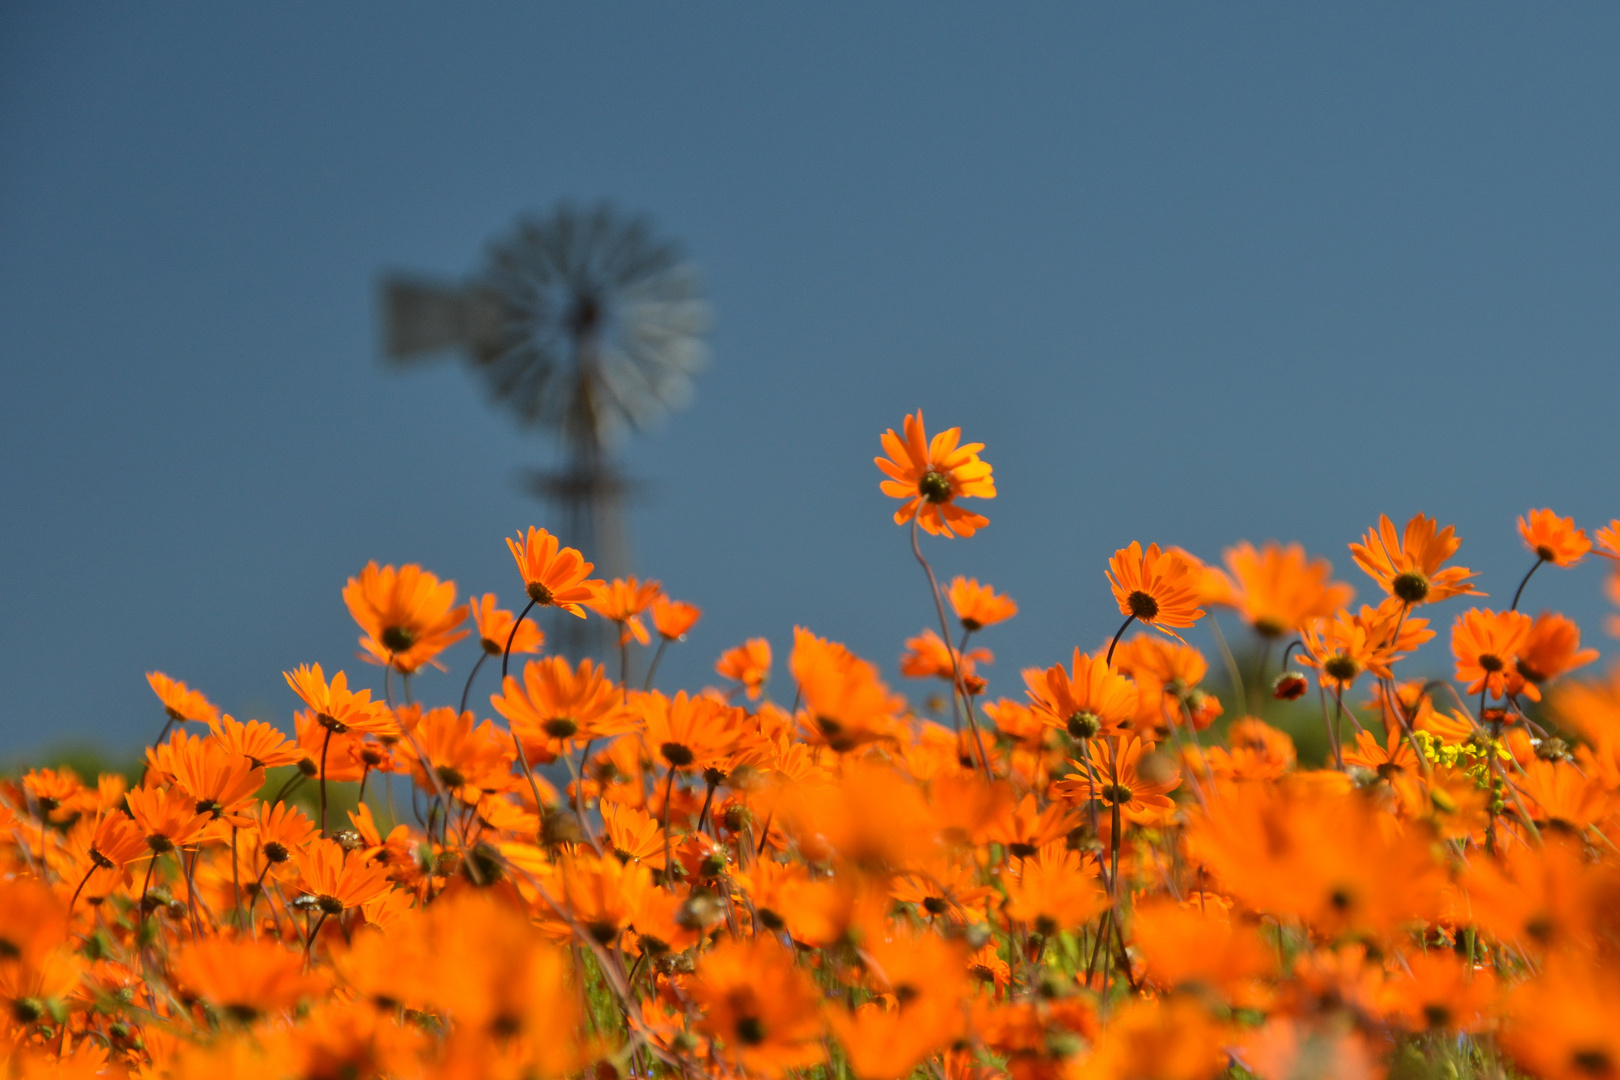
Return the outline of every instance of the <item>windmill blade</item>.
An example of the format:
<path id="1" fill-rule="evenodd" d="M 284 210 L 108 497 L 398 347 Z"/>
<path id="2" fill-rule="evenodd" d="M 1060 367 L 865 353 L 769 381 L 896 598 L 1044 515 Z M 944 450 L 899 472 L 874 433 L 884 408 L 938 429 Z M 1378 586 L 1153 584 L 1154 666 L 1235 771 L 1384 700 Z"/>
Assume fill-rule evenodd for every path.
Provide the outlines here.
<path id="1" fill-rule="evenodd" d="M 507 314 L 499 296 L 486 288 L 462 286 L 402 275 L 390 275 L 382 281 L 381 294 L 385 357 L 402 366 L 434 359 L 449 351 L 465 351 L 481 357 L 497 349 Z"/>

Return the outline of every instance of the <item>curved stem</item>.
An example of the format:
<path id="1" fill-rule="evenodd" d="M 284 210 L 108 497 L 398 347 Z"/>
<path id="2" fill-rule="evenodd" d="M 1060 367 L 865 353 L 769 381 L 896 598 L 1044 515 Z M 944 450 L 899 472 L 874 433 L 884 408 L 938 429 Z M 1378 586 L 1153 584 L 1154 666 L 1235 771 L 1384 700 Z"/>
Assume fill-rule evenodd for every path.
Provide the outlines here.
<path id="1" fill-rule="evenodd" d="M 1534 564 L 1521 581 L 1514 595 L 1509 611 L 1516 611 L 1524 589 L 1531 577 L 1536 571 L 1546 560 L 1538 556 L 1538 561 Z"/>
<path id="2" fill-rule="evenodd" d="M 286 795 L 307 777 L 302 771 L 296 770 L 283 787 L 271 801 L 269 805 L 273 806 L 283 801 Z"/>
<path id="3" fill-rule="evenodd" d="M 623 703 L 628 705 L 628 687 L 629 637 L 626 624 L 621 624 L 619 646 L 621 665 L 621 675 L 620 679 Z"/>
<path id="4" fill-rule="evenodd" d="M 319 791 L 320 836 L 324 839 L 327 834 L 326 828 L 327 824 L 327 756 L 333 731 L 329 726 L 324 737 L 320 764 Z"/>
<path id="5" fill-rule="evenodd" d="M 465 712 L 468 697 L 475 678 L 484 662 L 488 659 L 490 653 L 481 651 L 481 655 L 471 671 L 462 692 L 458 709 L 458 715 Z"/>
<path id="6" fill-rule="evenodd" d="M 671 639 L 661 636 L 660 643 L 656 651 L 645 679 L 643 688 L 646 692 L 651 690 L 654 677 L 667 645 Z"/>
<path id="7" fill-rule="evenodd" d="M 71 921 L 72 912 L 78 897 L 94 873 L 97 867 L 93 860 L 90 869 L 73 892 L 67 912 L 70 925 Z"/>
<path id="8" fill-rule="evenodd" d="M 671 850 L 671 838 L 669 828 L 669 821 L 672 797 L 672 792 L 676 771 L 673 767 L 669 767 L 662 816 L 662 825 L 664 836 L 664 855 L 665 859 L 664 870 L 665 884 L 673 889 L 673 866 Z"/>
<path id="9" fill-rule="evenodd" d="M 1126 630 L 1136 618 L 1136 615 L 1132 612 L 1121 626 L 1114 636 L 1109 647 L 1105 660 L 1105 666 L 1111 669 L 1112 657 L 1119 641 Z"/>
<path id="10" fill-rule="evenodd" d="M 973 733 L 986 779 L 993 782 L 994 778 L 977 721 L 971 698 L 967 693 L 962 679 L 959 660 L 951 645 L 951 636 L 936 577 L 929 562 L 922 554 L 919 541 L 918 519 L 913 516 L 911 531 L 911 545 L 915 557 L 926 573 L 940 623 L 942 640 L 952 658 L 953 692 L 961 696 L 966 707 L 970 728 Z"/>
<path id="11" fill-rule="evenodd" d="M 517 631 L 523 620 L 535 605 L 535 601 L 532 599 L 515 620 L 502 654 L 502 676 L 503 686 L 508 670 L 509 657 Z"/>

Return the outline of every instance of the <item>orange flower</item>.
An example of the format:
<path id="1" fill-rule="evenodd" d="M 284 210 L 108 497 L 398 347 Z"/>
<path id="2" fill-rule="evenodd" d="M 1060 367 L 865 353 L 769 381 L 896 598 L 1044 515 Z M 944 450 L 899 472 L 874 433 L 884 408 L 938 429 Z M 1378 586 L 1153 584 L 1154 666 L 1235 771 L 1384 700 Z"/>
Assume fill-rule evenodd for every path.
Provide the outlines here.
<path id="1" fill-rule="evenodd" d="M 667 640 L 681 640 L 698 621 L 701 615 L 701 609 L 693 604 L 681 601 L 676 601 L 661 595 L 653 600 L 651 606 L 653 622 L 661 637 Z"/>
<path id="2" fill-rule="evenodd" d="M 262 802 L 255 811 L 254 831 L 259 851 L 268 863 L 277 864 L 287 862 L 294 852 L 302 847 L 315 832 L 315 825 L 298 807 L 279 802 L 272 806 Z"/>
<path id="3" fill-rule="evenodd" d="M 1531 510 L 1526 517 L 1520 517 L 1517 521 L 1519 532 L 1526 546 L 1541 561 L 1550 562 L 1559 567 L 1569 567 L 1575 565 L 1591 550 L 1592 544 L 1584 530 L 1576 528 L 1572 518 L 1560 518 L 1550 509 Z"/>
<path id="4" fill-rule="evenodd" d="M 1236 584 L 1229 583 L 1229 602 L 1258 633 L 1271 639 L 1301 629 L 1312 619 L 1329 616 L 1349 603 L 1355 592 L 1346 584 L 1328 581 L 1332 566 L 1325 558 L 1308 559 L 1301 544 L 1282 545 L 1270 540 L 1258 551 L 1246 541 L 1224 551 L 1224 558 Z M 1221 571 L 1213 569 L 1212 574 L 1223 576 Z"/>
<path id="5" fill-rule="evenodd" d="M 1606 1080 L 1620 1072 L 1620 1027 L 1614 1020 L 1620 1013 L 1620 979 L 1616 979 L 1611 965 L 1595 963 L 1583 957 L 1554 958 L 1542 973 L 1514 988 L 1503 1011 L 1507 1019 L 1499 1038 L 1504 1048 L 1530 1072 L 1547 1080 Z"/>
<path id="6" fill-rule="evenodd" d="M 264 769 L 213 739 L 183 738 L 174 745 L 173 760 L 175 783 L 196 800 L 196 812 L 209 814 L 213 818 L 223 818 L 235 825 L 246 824 L 248 820 L 244 815 L 247 803 L 264 784 Z"/>
<path id="7" fill-rule="evenodd" d="M 1516 671 L 1528 682 L 1527 692 L 1560 675 L 1590 663 L 1599 657 L 1597 649 L 1580 649 L 1580 631 L 1578 625 L 1563 615 L 1544 612 L 1536 617 L 1525 642 L 1518 652 Z M 1539 701 L 1539 689 L 1534 696 Z"/>
<path id="8" fill-rule="evenodd" d="M 1417 761 L 1410 743 L 1406 742 L 1398 727 L 1391 726 L 1386 733 L 1385 745 L 1381 746 L 1371 732 L 1364 730 L 1357 732 L 1355 749 L 1345 751 L 1342 756 L 1345 763 L 1362 767 L 1377 773 L 1380 778 L 1387 779 L 1405 772 L 1416 771 Z"/>
<path id="9" fill-rule="evenodd" d="M 511 653 L 515 655 L 538 652 L 544 642 L 544 633 L 531 620 L 525 619 L 513 636 L 514 616 L 512 612 L 498 608 L 496 594 L 486 593 L 472 601 L 471 610 L 482 648 L 487 655 L 500 656 L 506 651 L 507 642 L 511 641 Z"/>
<path id="10" fill-rule="evenodd" d="M 170 719 L 174 721 L 193 721 L 201 723 L 210 723 L 217 720 L 219 709 L 210 703 L 200 692 L 191 690 L 184 683 L 170 678 L 163 673 L 154 671 L 146 673 L 147 680 L 160 699 Z"/>
<path id="11" fill-rule="evenodd" d="M 88 849 L 89 858 L 96 867 L 106 870 L 116 869 L 125 865 L 148 852 L 149 847 L 140 829 L 131 818 L 117 812 L 109 812 L 98 822 Z"/>
<path id="12" fill-rule="evenodd" d="M 434 786 L 427 774 L 426 767 L 430 763 L 437 778 L 451 793 L 475 804 L 482 793 L 504 790 L 512 781 L 512 765 L 515 753 L 510 740 L 497 730 L 491 719 L 476 725 L 472 711 L 457 714 L 452 708 L 438 708 L 426 712 L 414 731 L 415 742 L 402 745 L 401 753 L 421 785 L 430 789 Z M 426 761 L 417 756 L 418 747 Z"/>
<path id="13" fill-rule="evenodd" d="M 989 585 L 981 585 L 977 580 L 956 576 L 948 589 L 948 595 L 953 608 L 964 629 L 973 632 L 1009 619 L 1018 613 L 1018 604 L 1006 596 L 997 594 Z"/>
<path id="14" fill-rule="evenodd" d="M 874 458 L 876 464 L 890 478 L 879 485 L 884 494 L 906 501 L 893 517 L 897 525 L 916 519 L 923 529 L 935 535 L 968 537 L 988 523 L 988 519 L 958 507 L 954 499 L 967 497 L 994 498 L 996 494 L 990 465 L 977 457 L 984 444 L 974 443 L 959 446 L 960 428 L 949 429 L 928 440 L 921 411 L 904 419 L 904 441 L 890 428 L 881 439 L 887 457 Z"/>
<path id="15" fill-rule="evenodd" d="M 806 707 L 802 715 L 809 734 L 841 754 L 879 740 L 894 738 L 897 729 L 896 714 L 904 703 L 895 701 L 873 665 L 851 654 L 844 646 L 821 639 L 802 628 L 795 628 L 795 646 L 789 664 L 801 688 Z"/>
<path id="16" fill-rule="evenodd" d="M 526 590 L 533 604 L 540 606 L 554 606 L 585 619 L 584 604 L 595 599 L 605 583 L 598 579 L 587 579 L 595 564 L 586 562 L 575 548 L 559 548 L 559 541 L 545 530 L 530 526 L 526 536 L 506 540 L 525 582 Z"/>
<path id="17" fill-rule="evenodd" d="M 1106 574 L 1121 613 L 1179 639 L 1173 628 L 1190 628 L 1205 612 L 1198 606 L 1201 569 L 1174 552 L 1162 552 L 1156 543 L 1144 550 L 1134 540 L 1128 548 L 1118 550 L 1110 561 L 1111 571 Z"/>
<path id="18" fill-rule="evenodd" d="M 796 965 L 792 956 L 776 942 L 763 938 L 747 943 L 727 939 L 701 957 L 689 993 L 704 1013 L 696 1028 L 723 1043 L 722 1056 L 735 1059 L 744 1069 L 774 1077 L 786 1069 L 811 1065 L 822 1058 L 820 996 L 808 975 Z"/>
<path id="19" fill-rule="evenodd" d="M 337 915 L 361 905 L 389 889 L 388 868 L 351 854 L 335 841 L 318 839 L 294 852 L 293 861 L 299 872 L 300 886 L 304 892 L 315 897 L 317 909 L 324 915 Z"/>
<path id="20" fill-rule="evenodd" d="M 1144 754 L 1151 754 L 1155 744 L 1128 735 L 1105 745 L 1106 750 L 1096 751 L 1084 761 L 1071 761 L 1078 771 L 1076 775 L 1053 784 L 1053 794 L 1077 802 L 1095 799 L 1107 806 L 1117 806 L 1128 821 L 1147 824 L 1163 820 L 1165 811 L 1173 809 L 1174 803 L 1167 795 L 1181 783 L 1178 769 L 1166 762 L 1151 769 L 1146 777 L 1139 769 Z"/>
<path id="21" fill-rule="evenodd" d="M 149 848 L 156 854 L 161 854 L 196 839 L 211 818 L 210 813 L 197 811 L 194 797 L 179 789 L 138 788 L 127 793 L 127 804 L 130 814 L 141 831 Z"/>
<path id="22" fill-rule="evenodd" d="M 1490 1026 L 1499 989 L 1490 967 L 1471 965 L 1452 952 L 1425 950 L 1405 957 L 1403 963 L 1408 973 L 1393 979 L 1384 988 L 1381 1003 L 1385 1010 L 1402 1018 L 1409 1029 L 1469 1033 L 1479 1032 Z"/>
<path id="23" fill-rule="evenodd" d="M 741 710 L 705 696 L 690 697 L 682 690 L 672 699 L 657 691 L 635 694 L 631 702 L 645 723 L 643 738 L 648 748 L 674 769 L 701 769 L 724 762 L 735 746 L 741 732 L 740 723 Z"/>
<path id="24" fill-rule="evenodd" d="M 1060 663 L 1044 670 L 1030 669 L 1023 672 L 1032 709 L 1048 726 L 1067 731 L 1074 738 L 1083 740 L 1115 733 L 1136 716 L 1138 709 L 1138 690 L 1130 680 L 1110 669 L 1101 658 L 1095 658 L 1075 648 L 1071 674 Z"/>
<path id="25" fill-rule="evenodd" d="M 1398 536 L 1388 515 L 1381 515 L 1378 528 L 1368 532 L 1361 543 L 1349 545 L 1356 563 L 1388 593 L 1408 605 L 1437 602 L 1455 595 L 1482 595 L 1471 585 L 1472 572 L 1463 567 L 1440 567 L 1461 545 L 1451 525 L 1437 532 L 1437 522 L 1419 513 L 1408 522 L 1403 536 Z"/>
<path id="26" fill-rule="evenodd" d="M 762 638 L 750 638 L 742 644 L 724 652 L 715 665 L 715 670 L 720 676 L 742 684 L 750 700 L 758 700 L 769 677 L 772 661 L 772 654 L 769 640 Z"/>
<path id="27" fill-rule="evenodd" d="M 245 725 L 227 714 L 216 724 L 210 725 L 215 739 L 219 744 L 244 757 L 255 767 L 269 768 L 297 763 L 305 756 L 281 731 L 259 720 L 251 720 Z"/>
<path id="28" fill-rule="evenodd" d="M 993 662 L 993 654 L 987 649 L 979 648 L 960 655 L 933 631 L 925 628 L 921 635 L 905 640 L 906 651 L 900 658 L 900 670 L 902 675 L 909 678 L 939 678 L 949 682 L 954 680 L 958 670 L 970 693 L 981 692 L 986 682 L 975 674 L 976 664 Z"/>
<path id="29" fill-rule="evenodd" d="M 575 670 L 563 657 L 548 657 L 525 664 L 521 686 L 515 676 L 506 676 L 502 693 L 490 696 L 492 705 L 507 721 L 524 746 L 524 751 L 531 761 L 548 762 L 571 751 L 573 744 L 635 730 L 635 718 L 623 708 L 621 692 L 605 676 L 603 667 L 586 659 Z"/>
<path id="30" fill-rule="evenodd" d="M 383 702 L 372 702 L 369 690 L 349 691 L 345 672 L 337 671 L 328 686 L 321 665 L 302 665 L 292 673 L 283 672 L 287 683 L 309 706 L 319 724 L 336 735 L 352 732 L 385 735 L 397 735 L 398 725 Z"/>
<path id="31" fill-rule="evenodd" d="M 639 616 L 660 594 L 661 587 L 658 581 L 639 582 L 634 576 L 626 579 L 613 579 L 593 599 L 585 601 L 586 606 L 620 625 L 620 645 L 626 644 L 632 637 L 643 645 L 650 644 L 650 638 Z"/>
<path id="32" fill-rule="evenodd" d="M 1069 850 L 1065 842 L 1057 841 L 1042 847 L 1033 858 L 1019 860 L 1007 881 L 1007 916 L 1026 923 L 1040 933 L 1050 936 L 1060 930 L 1078 927 L 1103 911 L 1108 905 L 1108 900 L 1096 882 L 1094 873 L 1086 869 L 1078 852 Z"/>
<path id="33" fill-rule="evenodd" d="M 1528 641 L 1532 622 L 1529 616 L 1517 611 L 1498 613 L 1473 607 L 1458 617 L 1452 628 L 1451 647 L 1457 662 L 1455 676 L 1460 681 L 1469 682 L 1468 693 L 1476 694 L 1484 690 L 1496 699 L 1523 690 L 1536 699 L 1540 697 L 1539 690 L 1519 676 L 1514 666 L 1518 654 Z"/>
<path id="34" fill-rule="evenodd" d="M 1305 648 L 1301 662 L 1320 671 L 1323 679 L 1335 682 L 1341 691 L 1367 670 L 1382 678 L 1391 677 L 1390 666 L 1396 659 L 1396 625 L 1400 626 L 1400 637 L 1404 640 L 1408 634 L 1406 623 L 1418 623 L 1416 630 L 1422 633 L 1424 620 L 1407 619 L 1402 622 L 1390 618 L 1388 613 L 1364 607 L 1361 614 L 1354 616 L 1342 609 L 1331 619 L 1322 619 L 1302 629 L 1301 638 Z M 1401 612 L 1397 608 L 1394 613 L 1398 617 Z"/>
<path id="35" fill-rule="evenodd" d="M 468 631 L 457 629 L 467 616 L 467 607 L 454 605 L 456 587 L 452 581 L 440 582 L 436 576 L 417 565 L 379 567 L 375 561 L 369 562 L 357 578 L 349 578 L 342 595 L 349 611 L 365 633 L 359 642 L 365 653 L 361 657 L 410 675 L 429 663 L 442 668 L 436 657 L 446 648 L 467 635 Z"/>
<path id="36" fill-rule="evenodd" d="M 1599 554 L 1612 559 L 1620 559 L 1620 519 L 1613 519 L 1608 525 L 1595 530 L 1594 534 Z"/>
<path id="37" fill-rule="evenodd" d="M 321 980 L 303 974 L 303 958 L 269 940 L 234 940 L 222 938 L 207 940 L 187 947 L 175 962 L 174 973 L 180 985 L 192 996 L 207 1001 L 240 1023 L 248 1023 L 265 1014 L 286 1011 L 321 989 Z"/>

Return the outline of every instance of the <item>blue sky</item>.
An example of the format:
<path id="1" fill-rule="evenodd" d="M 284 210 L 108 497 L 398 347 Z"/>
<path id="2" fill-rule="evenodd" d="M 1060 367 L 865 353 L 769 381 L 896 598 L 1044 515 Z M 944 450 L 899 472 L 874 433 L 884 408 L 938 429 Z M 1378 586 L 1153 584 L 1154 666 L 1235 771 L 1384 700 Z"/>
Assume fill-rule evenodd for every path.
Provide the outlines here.
<path id="1" fill-rule="evenodd" d="M 279 673 L 303 661 L 360 669 L 340 587 L 369 559 L 420 562 L 469 591 L 518 594 L 502 535 L 549 519 L 515 484 L 519 470 L 555 460 L 546 440 L 515 430 L 457 365 L 398 375 L 378 363 L 376 281 L 387 267 L 460 276 L 519 212 L 601 197 L 653 215 L 702 268 L 715 310 L 714 358 L 691 407 L 627 448 L 627 467 L 649 487 L 633 518 L 638 567 L 706 611 L 690 641 L 665 659 L 665 686 L 703 684 L 720 649 L 761 633 L 784 655 L 797 622 L 893 668 L 903 638 L 929 624 L 933 610 L 872 464 L 879 432 L 915 408 L 985 444 L 1001 490 L 980 536 L 930 545 L 942 574 L 972 573 L 1014 595 L 1024 612 L 990 634 L 992 693 L 1018 694 L 1018 668 L 1095 646 L 1118 622 L 1102 575 L 1109 554 L 1132 539 L 1180 544 L 1210 558 L 1236 539 L 1299 539 L 1371 598 L 1344 547 L 1382 513 L 1428 512 L 1460 527 L 1461 558 L 1504 603 L 1527 564 L 1512 518 L 1547 504 L 1591 527 L 1616 515 L 1620 328 L 1620 13 L 1610 6 L 986 5 L 483 5 L 72 6 L 6 4 L 0 24 L 0 752 L 78 740 L 131 749 L 162 722 L 140 674 L 157 667 L 202 688 L 230 712 L 287 723 L 295 702 Z M 1566 610 L 1601 648 L 1599 566 L 1538 573 L 1525 606 Z M 474 655 L 463 645 L 420 691 L 448 700 Z"/>

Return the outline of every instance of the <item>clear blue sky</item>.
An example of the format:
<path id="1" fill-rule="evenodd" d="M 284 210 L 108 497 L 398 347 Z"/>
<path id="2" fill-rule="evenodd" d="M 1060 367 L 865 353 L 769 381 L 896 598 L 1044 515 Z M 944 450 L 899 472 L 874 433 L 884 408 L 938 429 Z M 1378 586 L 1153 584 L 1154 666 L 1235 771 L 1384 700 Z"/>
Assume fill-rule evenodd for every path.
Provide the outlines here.
<path id="1" fill-rule="evenodd" d="M 460 367 L 393 375 L 378 363 L 375 281 L 385 267 L 461 275 L 519 211 L 601 196 L 653 214 L 704 270 L 716 313 L 715 360 L 689 409 L 631 447 L 628 466 L 653 489 L 633 518 L 639 567 L 706 611 L 692 640 L 665 661 L 669 684 L 701 685 L 721 648 L 761 633 L 784 655 L 797 621 L 886 665 L 933 614 L 872 462 L 879 432 L 915 407 L 985 443 L 1001 492 L 979 537 L 930 545 L 942 573 L 972 572 L 1017 597 L 1024 613 L 984 637 L 997 654 L 991 693 L 1019 694 L 1018 668 L 1095 646 L 1117 623 L 1102 574 L 1110 552 L 1133 539 L 1180 544 L 1211 558 L 1236 539 L 1299 539 L 1371 597 L 1343 546 L 1385 511 L 1402 520 L 1419 508 L 1460 526 L 1462 555 L 1503 603 L 1526 564 L 1512 517 L 1546 504 L 1591 526 L 1619 513 L 1620 11 L 1611 5 L 814 5 L 4 5 L 0 16 L 0 753 L 76 739 L 134 748 L 162 722 L 141 672 L 158 667 L 203 689 L 230 712 L 288 723 L 294 701 L 279 672 L 305 660 L 360 670 L 339 589 L 367 560 L 418 561 L 470 591 L 518 592 L 502 536 L 546 517 L 515 485 L 519 469 L 552 460 L 551 446 L 510 426 Z M 1538 574 L 1526 606 L 1566 609 L 1602 648 L 1598 567 Z M 463 645 L 421 692 L 449 699 L 474 655 Z"/>

